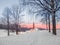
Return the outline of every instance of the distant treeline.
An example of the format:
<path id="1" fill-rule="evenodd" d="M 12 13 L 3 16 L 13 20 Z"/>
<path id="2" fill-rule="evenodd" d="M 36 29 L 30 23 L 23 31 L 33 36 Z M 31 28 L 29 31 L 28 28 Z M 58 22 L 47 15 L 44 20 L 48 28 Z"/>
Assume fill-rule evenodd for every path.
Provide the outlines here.
<path id="1" fill-rule="evenodd" d="M 19 25 L 18 30 L 21 31 L 26 31 L 34 28 L 21 27 L 19 24 L 18 27 Z M 10 30 L 15 31 L 16 29 L 16 24 L 10 24 L 9 27 Z M 0 24 L 0 29 L 8 29 L 8 26 L 6 25 Z M 39 28 L 37 29 L 41 30 L 45 30 L 47 29 Z"/>
<path id="2" fill-rule="evenodd" d="M 31 29 L 33 28 L 21 27 L 19 24 L 18 27 L 19 25 L 18 30 L 21 31 L 26 31 Z M 16 29 L 16 24 L 10 24 L 9 27 L 10 30 L 15 31 Z M 8 26 L 6 25 L 0 24 L 0 29 L 8 29 Z"/>

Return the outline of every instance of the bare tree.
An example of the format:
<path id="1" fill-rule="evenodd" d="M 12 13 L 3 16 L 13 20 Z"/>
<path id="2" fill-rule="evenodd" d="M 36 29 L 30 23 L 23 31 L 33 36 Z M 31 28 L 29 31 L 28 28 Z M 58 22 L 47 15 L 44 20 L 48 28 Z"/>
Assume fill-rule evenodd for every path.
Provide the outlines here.
<path id="1" fill-rule="evenodd" d="M 47 27 L 49 30 L 49 32 L 51 32 L 50 29 L 50 13 L 47 11 L 41 13 L 43 13 L 42 16 L 43 14 L 46 20 L 46 27 L 48 25 L 48 27 Z"/>
<path id="2" fill-rule="evenodd" d="M 48 20 L 49 32 L 51 32 L 51 30 L 50 27 L 51 29 L 50 25 L 51 23 L 50 18 L 50 14 L 48 13 L 47 12 L 48 16 Z"/>
<path id="3" fill-rule="evenodd" d="M 7 25 L 8 35 L 9 37 L 9 21 L 10 15 L 9 17 L 10 13 L 9 15 L 10 11 L 11 10 L 7 7 L 4 9 L 3 16 L 6 20 L 4 21 L 7 21 Z"/>
<path id="4" fill-rule="evenodd" d="M 46 29 L 48 29 L 48 14 L 46 13 L 41 14 L 42 18 L 43 17 L 40 22 L 47 24 L 46 25 Z"/>
<path id="5" fill-rule="evenodd" d="M 36 4 L 37 4 L 42 8 L 48 11 L 52 16 L 52 24 L 53 30 L 53 34 L 56 35 L 56 21 L 55 16 L 56 18 L 56 13 L 60 8 L 60 0 L 34 0 Z M 32 1 L 32 3 L 33 3 L 33 2 Z"/>
<path id="6" fill-rule="evenodd" d="M 21 11 L 19 6 L 18 5 L 14 5 L 14 7 L 13 5 L 11 9 L 12 15 L 13 19 L 14 17 L 16 29 L 16 34 L 18 34 L 19 28 L 18 30 L 19 26 L 19 20 L 20 16 L 19 16 Z"/>

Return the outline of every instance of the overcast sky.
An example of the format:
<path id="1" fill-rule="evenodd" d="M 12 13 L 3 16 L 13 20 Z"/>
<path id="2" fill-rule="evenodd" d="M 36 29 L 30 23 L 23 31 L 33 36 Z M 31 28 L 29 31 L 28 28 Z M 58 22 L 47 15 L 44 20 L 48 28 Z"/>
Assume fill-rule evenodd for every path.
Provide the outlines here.
<path id="1" fill-rule="evenodd" d="M 2 15 L 2 13 L 5 7 L 10 7 L 15 4 L 18 4 L 18 0 L 0 0 L 0 15 Z"/>
<path id="2" fill-rule="evenodd" d="M 5 7 L 12 7 L 12 5 L 19 4 L 19 0 L 0 0 L 0 15 L 2 15 L 2 13 Z M 24 18 L 23 16 L 23 21 L 27 22 L 31 22 L 31 24 L 34 20 L 32 15 L 31 17 L 31 14 L 28 13 L 28 9 L 25 9 L 22 14 L 26 16 Z M 38 21 L 38 23 L 41 17 L 39 15 L 38 18 L 36 21 Z"/>

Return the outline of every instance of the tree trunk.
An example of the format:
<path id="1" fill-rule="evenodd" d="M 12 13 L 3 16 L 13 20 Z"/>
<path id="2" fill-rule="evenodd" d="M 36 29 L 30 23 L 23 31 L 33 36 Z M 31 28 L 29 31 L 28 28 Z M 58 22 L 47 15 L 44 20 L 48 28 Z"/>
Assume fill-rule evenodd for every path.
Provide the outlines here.
<path id="1" fill-rule="evenodd" d="M 55 13 L 53 13 L 52 18 L 52 23 L 53 29 L 52 27 L 53 31 L 53 34 L 56 35 L 56 24 Z"/>
<path id="2" fill-rule="evenodd" d="M 9 15 L 7 13 L 7 25 L 8 35 L 9 37 Z"/>
<path id="3" fill-rule="evenodd" d="M 16 24 L 16 35 L 18 35 L 18 24 Z"/>
<path id="4" fill-rule="evenodd" d="M 55 4 L 54 6 L 54 0 L 51 0 L 51 4 L 52 16 L 52 24 L 53 34 L 56 35 L 56 24 L 55 13 L 56 13 L 54 8 Z"/>
<path id="5" fill-rule="evenodd" d="M 47 22 L 47 18 L 46 21 L 46 29 L 48 29 Z"/>
<path id="6" fill-rule="evenodd" d="M 35 27 L 35 25 L 33 21 L 33 30 Z"/>
<path id="7" fill-rule="evenodd" d="M 46 27 L 48 31 L 48 25 L 47 27 L 48 21 L 48 15 L 46 15 Z"/>
<path id="8" fill-rule="evenodd" d="M 48 15 L 48 19 L 49 23 L 48 21 L 49 28 L 49 32 L 51 32 L 50 27 L 50 15 Z"/>
<path id="9" fill-rule="evenodd" d="M 7 20 L 7 25 L 8 35 L 9 37 L 9 17 Z"/>

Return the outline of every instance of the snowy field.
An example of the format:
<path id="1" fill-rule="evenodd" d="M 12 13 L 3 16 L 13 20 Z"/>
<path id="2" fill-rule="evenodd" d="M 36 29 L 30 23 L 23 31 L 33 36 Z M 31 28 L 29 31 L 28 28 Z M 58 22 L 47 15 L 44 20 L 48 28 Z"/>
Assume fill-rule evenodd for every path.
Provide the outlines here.
<path id="1" fill-rule="evenodd" d="M 48 30 L 40 30 L 32 31 L 22 32 L 18 34 L 20 35 L 16 35 L 15 33 L 10 33 L 10 36 L 7 36 L 7 31 L 1 30 L 0 31 L 0 45 L 60 45 L 60 30 L 57 30 L 57 35 L 56 36 L 51 33 L 48 32 Z"/>

